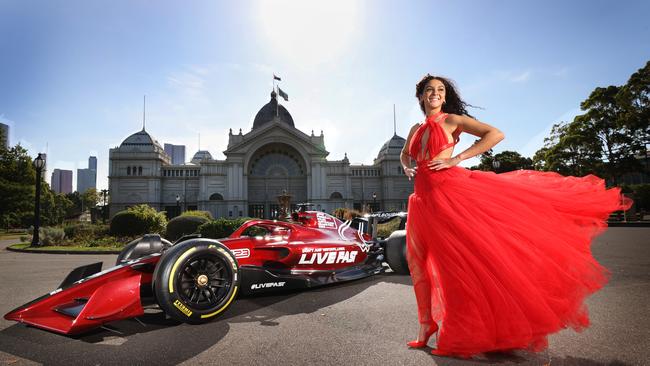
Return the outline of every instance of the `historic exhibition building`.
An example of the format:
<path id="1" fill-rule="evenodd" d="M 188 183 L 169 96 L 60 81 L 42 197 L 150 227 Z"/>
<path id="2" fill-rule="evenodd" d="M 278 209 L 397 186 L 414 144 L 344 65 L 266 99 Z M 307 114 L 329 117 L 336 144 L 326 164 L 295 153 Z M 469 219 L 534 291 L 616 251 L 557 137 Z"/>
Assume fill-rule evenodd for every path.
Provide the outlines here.
<path id="1" fill-rule="evenodd" d="M 312 209 L 329 212 L 340 207 L 370 210 L 405 210 L 409 194 L 413 192 L 413 185 L 402 172 L 399 156 L 406 139 L 395 134 L 381 147 L 372 165 L 351 165 L 346 155 L 343 160 L 328 160 L 323 133 L 309 135 L 295 128 L 292 116 L 278 101 L 276 93 L 272 91 L 270 102 L 263 106 L 256 115 L 250 132 L 234 134 L 230 131 L 228 144 L 224 152 L 225 160 L 215 160 L 208 151 L 198 151 L 189 163 L 171 164 L 171 158 L 153 136 L 143 129 L 126 138 L 118 147 L 109 150 L 109 166 L 110 216 L 130 206 L 145 203 L 159 210 L 167 211 L 169 218 L 178 215 L 180 211 L 196 209 L 210 211 L 214 217 L 230 217 L 245 216 L 265 218 L 276 218 L 279 208 L 278 195 L 290 195 L 293 209 L 297 203 L 309 202 L 314 205 Z"/>

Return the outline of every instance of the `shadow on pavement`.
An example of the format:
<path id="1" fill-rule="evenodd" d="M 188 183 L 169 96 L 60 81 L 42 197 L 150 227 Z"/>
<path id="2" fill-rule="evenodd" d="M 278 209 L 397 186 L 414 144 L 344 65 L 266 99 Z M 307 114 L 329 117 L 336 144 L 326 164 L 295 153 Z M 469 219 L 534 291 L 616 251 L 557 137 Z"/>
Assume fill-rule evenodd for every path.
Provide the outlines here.
<path id="1" fill-rule="evenodd" d="M 200 325 L 189 325 L 169 319 L 160 310 L 149 310 L 137 320 L 131 319 L 113 323 L 105 329 L 101 329 L 75 337 L 64 336 L 20 324 L 15 325 L 0 331 L 0 350 L 26 359 L 45 364 L 133 364 L 177 364 L 196 356 L 219 342 L 230 330 L 230 323 L 258 322 L 263 326 L 274 326 L 279 324 L 279 318 L 288 315 L 311 313 L 348 299 L 381 282 L 387 282 L 411 285 L 410 277 L 388 273 L 343 284 L 330 285 L 307 291 L 284 293 L 280 295 L 239 298 L 224 315 L 212 322 Z"/>
<path id="2" fill-rule="evenodd" d="M 460 358 L 448 357 L 431 356 L 436 365 L 441 366 L 449 366 L 468 365 L 472 364 L 477 365 L 496 365 L 513 364 L 521 366 L 533 365 L 540 366 L 632 366 L 632 364 L 627 363 L 617 360 L 613 360 L 604 362 L 592 360 L 584 358 L 568 356 L 563 358 L 557 357 L 549 357 L 548 351 L 539 353 L 532 353 L 524 351 L 514 351 L 512 352 L 493 352 L 475 356 L 474 358 L 465 360 Z M 429 353 L 431 349 L 424 350 Z"/>

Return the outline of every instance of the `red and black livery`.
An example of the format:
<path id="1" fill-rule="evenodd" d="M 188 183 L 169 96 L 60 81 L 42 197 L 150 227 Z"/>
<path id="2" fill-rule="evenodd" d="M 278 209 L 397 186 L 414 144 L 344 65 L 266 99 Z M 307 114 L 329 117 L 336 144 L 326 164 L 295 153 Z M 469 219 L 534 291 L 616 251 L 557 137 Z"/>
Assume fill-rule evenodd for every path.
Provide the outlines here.
<path id="1" fill-rule="evenodd" d="M 396 272 L 407 273 L 404 230 L 395 231 L 388 239 L 376 239 L 376 223 L 400 217 L 402 230 L 406 216 L 402 213 L 382 213 L 351 221 L 344 222 L 323 212 L 304 211 L 293 213 L 291 221 L 249 220 L 227 238 L 217 240 L 197 237 L 184 238 L 173 244 L 157 235 L 147 235 L 126 245 L 118 257 L 116 266 L 102 271 L 100 262 L 77 268 L 70 273 L 57 289 L 6 314 L 5 318 L 62 334 L 79 334 L 111 322 L 143 315 L 145 307 L 157 304 L 168 316 L 187 323 L 196 324 L 210 321 L 226 310 L 238 296 L 308 288 L 362 278 L 384 272 L 384 261 Z"/>

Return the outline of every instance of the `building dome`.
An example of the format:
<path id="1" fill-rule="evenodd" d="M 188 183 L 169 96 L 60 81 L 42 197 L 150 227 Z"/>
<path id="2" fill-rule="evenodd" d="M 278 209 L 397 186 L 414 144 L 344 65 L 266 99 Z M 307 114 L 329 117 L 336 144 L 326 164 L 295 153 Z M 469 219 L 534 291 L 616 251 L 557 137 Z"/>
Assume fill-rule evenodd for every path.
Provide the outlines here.
<path id="1" fill-rule="evenodd" d="M 205 150 L 198 150 L 194 155 L 191 161 L 191 163 L 196 164 L 198 164 L 202 161 L 207 160 L 211 160 L 213 159 L 209 151 Z"/>
<path id="2" fill-rule="evenodd" d="M 265 105 L 260 109 L 256 115 L 254 120 L 253 129 L 260 127 L 265 124 L 273 121 L 274 119 L 279 118 L 280 121 L 285 123 L 295 128 L 292 116 L 290 114 L 284 106 L 278 104 L 277 95 L 274 90 L 271 94 L 271 98 L 270 102 Z"/>
<path id="3" fill-rule="evenodd" d="M 377 156 L 377 160 L 387 156 L 399 156 L 405 144 L 406 140 L 403 138 L 395 134 L 393 137 L 382 146 Z"/>
<path id="4" fill-rule="evenodd" d="M 120 148 L 136 148 L 140 150 L 151 151 L 158 149 L 163 150 L 162 146 L 147 132 L 144 129 L 131 135 L 124 140 L 120 146 Z"/>

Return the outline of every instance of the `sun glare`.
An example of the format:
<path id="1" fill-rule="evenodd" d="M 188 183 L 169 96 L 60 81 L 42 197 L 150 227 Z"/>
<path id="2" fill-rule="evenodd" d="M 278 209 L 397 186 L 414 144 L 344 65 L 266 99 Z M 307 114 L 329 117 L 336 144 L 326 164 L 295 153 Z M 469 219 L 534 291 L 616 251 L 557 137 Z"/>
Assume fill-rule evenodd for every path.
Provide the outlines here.
<path id="1" fill-rule="evenodd" d="M 308 68 L 339 60 L 358 37 L 361 26 L 361 17 L 358 11 L 358 2 L 349 0 L 313 1 L 296 1 L 286 0 L 266 1 L 262 0 L 259 4 L 259 21 L 263 38 L 269 40 L 269 46 L 278 54 L 299 66 Z"/>

